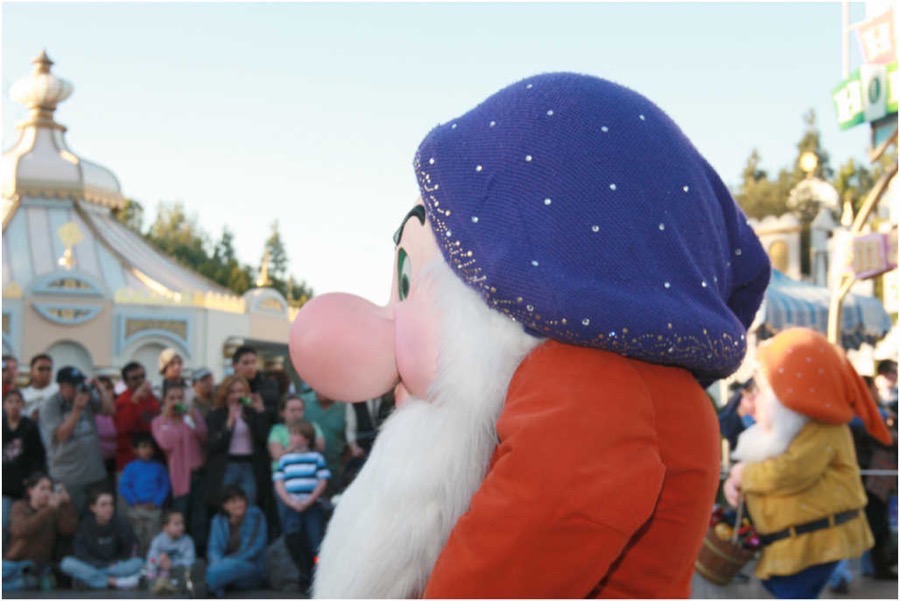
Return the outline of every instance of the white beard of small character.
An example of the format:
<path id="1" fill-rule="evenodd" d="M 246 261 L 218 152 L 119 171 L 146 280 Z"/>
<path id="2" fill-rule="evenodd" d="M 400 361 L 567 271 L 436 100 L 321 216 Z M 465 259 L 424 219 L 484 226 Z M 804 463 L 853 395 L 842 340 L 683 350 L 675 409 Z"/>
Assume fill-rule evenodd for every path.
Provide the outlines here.
<path id="1" fill-rule="evenodd" d="M 512 376 L 522 360 L 541 340 L 526 334 L 520 325 L 499 312 L 488 309 L 477 293 L 462 284 L 443 261 L 435 261 L 423 270 L 422 283 L 432 288 L 441 318 L 441 345 L 437 362 L 437 376 L 424 399 L 410 398 L 385 421 L 364 467 L 340 499 L 323 540 L 312 595 L 317 598 L 408 598 L 420 596 L 436 561 L 459 517 L 467 510 L 472 497 L 481 484 L 497 442 L 495 426 Z"/>
<path id="2" fill-rule="evenodd" d="M 770 389 L 761 388 L 757 406 L 761 403 L 768 403 L 768 409 L 771 413 L 772 428 L 767 430 L 762 423 L 755 423 L 739 435 L 737 447 L 731 456 L 736 460 L 748 463 L 760 462 L 770 458 L 779 456 L 785 452 L 794 438 L 809 420 L 809 418 L 786 407 L 781 403 Z"/>

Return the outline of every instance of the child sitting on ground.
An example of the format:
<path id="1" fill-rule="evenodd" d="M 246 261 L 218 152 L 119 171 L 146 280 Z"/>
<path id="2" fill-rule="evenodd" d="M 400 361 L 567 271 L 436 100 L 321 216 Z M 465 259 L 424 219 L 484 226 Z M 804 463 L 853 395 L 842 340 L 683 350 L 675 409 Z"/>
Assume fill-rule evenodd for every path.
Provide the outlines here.
<path id="1" fill-rule="evenodd" d="M 227 485 L 222 492 L 222 511 L 213 518 L 211 526 L 207 552 L 208 563 L 205 580 L 208 591 L 218 598 L 223 597 L 228 587 L 246 590 L 260 587 L 266 579 L 264 557 L 266 547 L 267 527 L 265 516 L 258 507 L 249 505 L 246 493 L 240 488 L 234 485 Z"/>
<path id="2" fill-rule="evenodd" d="M 166 468 L 160 463 L 154 460 L 155 444 L 151 434 L 141 432 L 134 435 L 132 442 L 137 458 L 126 465 L 120 477 L 119 492 L 128 505 L 128 518 L 138 540 L 138 554 L 144 557 L 152 539 L 158 531 L 162 512 L 161 508 L 170 492 L 170 483 Z"/>
<path id="3" fill-rule="evenodd" d="M 151 590 L 154 594 L 183 593 L 193 593 L 191 570 L 195 561 L 195 547 L 191 536 L 185 534 L 184 516 L 178 511 L 171 510 L 164 513 L 162 530 L 152 541 L 147 557 L 147 579 L 153 581 Z"/>
<path id="4" fill-rule="evenodd" d="M 310 579 L 315 556 L 318 552 L 324 534 L 325 518 L 324 510 L 318 501 L 325 489 L 331 475 L 321 454 L 311 450 L 315 446 L 316 436 L 314 428 L 310 422 L 302 420 L 288 425 L 289 439 L 289 449 L 278 459 L 278 467 L 273 476 L 275 490 L 278 497 L 286 507 L 282 526 L 286 545 L 301 574 L 301 586 L 307 585 Z"/>
<path id="5" fill-rule="evenodd" d="M 115 515 L 115 507 L 112 493 L 106 490 L 94 489 L 88 493 L 89 512 L 82 521 L 74 539 L 74 556 L 66 556 L 60 564 L 60 570 L 72 578 L 76 587 L 82 586 L 92 589 L 133 589 L 138 586 L 143 562 L 141 557 L 136 556 L 136 540 L 129 523 Z"/>

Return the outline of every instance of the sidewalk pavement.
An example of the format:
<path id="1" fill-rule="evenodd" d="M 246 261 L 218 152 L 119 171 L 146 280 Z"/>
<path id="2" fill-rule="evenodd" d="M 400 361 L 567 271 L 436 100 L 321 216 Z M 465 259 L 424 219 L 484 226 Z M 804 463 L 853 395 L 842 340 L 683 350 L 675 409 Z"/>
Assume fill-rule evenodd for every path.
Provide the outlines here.
<path id="1" fill-rule="evenodd" d="M 742 569 L 740 574 L 727 585 L 723 586 L 713 584 L 697 573 L 692 577 L 691 599 L 772 599 L 773 597 L 764 589 L 759 580 L 752 576 L 755 562 L 750 562 Z M 823 599 L 898 599 L 898 581 L 877 580 L 860 574 L 858 559 L 850 562 L 850 567 L 853 577 L 847 594 L 841 594 L 833 592 L 826 586 L 819 598 Z M 747 578 L 740 578 L 742 573 Z"/>
<path id="2" fill-rule="evenodd" d="M 711 583 L 695 572 L 692 581 L 691 599 L 771 599 L 772 597 L 752 575 L 755 562 L 751 562 L 740 571 L 746 578 L 738 576 L 727 585 L 721 586 Z M 844 595 L 832 592 L 827 587 L 819 598 L 826 599 L 898 599 L 898 581 L 877 580 L 860 575 L 858 561 L 851 561 L 851 570 L 853 579 L 849 586 L 849 593 Z M 3 598 L 20 599 L 131 599 L 154 598 L 149 591 L 77 591 L 65 589 L 45 592 L 33 591 L 14 593 L 3 593 Z M 262 589 L 247 591 L 229 591 L 225 598 L 242 599 L 292 599 L 305 598 L 296 593 L 285 593 Z"/>

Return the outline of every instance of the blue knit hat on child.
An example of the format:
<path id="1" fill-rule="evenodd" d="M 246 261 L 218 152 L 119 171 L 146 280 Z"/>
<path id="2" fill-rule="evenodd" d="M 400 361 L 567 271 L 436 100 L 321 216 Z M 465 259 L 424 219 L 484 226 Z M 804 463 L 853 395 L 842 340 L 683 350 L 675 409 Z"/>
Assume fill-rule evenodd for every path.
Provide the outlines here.
<path id="1" fill-rule="evenodd" d="M 761 302 L 771 272 L 768 257 L 720 178 L 665 112 L 636 92 L 600 78 L 570 73 L 549 73 L 528 78 L 499 91 L 469 112 L 433 129 L 420 145 L 414 163 L 426 212 L 446 262 L 488 305 L 520 321 L 529 333 L 573 344 L 598 348 L 650 362 L 685 367 L 705 383 L 729 375 L 739 366 L 746 349 L 745 334 Z"/>

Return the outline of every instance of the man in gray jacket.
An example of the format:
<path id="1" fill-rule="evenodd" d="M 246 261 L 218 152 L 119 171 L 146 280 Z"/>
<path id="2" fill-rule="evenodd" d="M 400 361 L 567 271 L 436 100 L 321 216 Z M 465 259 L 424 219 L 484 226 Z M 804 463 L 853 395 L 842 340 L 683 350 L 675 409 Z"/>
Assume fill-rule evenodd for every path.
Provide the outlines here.
<path id="1" fill-rule="evenodd" d="M 63 483 L 68 491 L 77 512 L 81 515 L 85 508 L 88 489 L 106 484 L 106 474 L 94 418 L 97 412 L 110 416 L 114 411 L 114 401 L 111 395 L 92 378 L 89 382 L 84 373 L 75 367 L 65 366 L 58 371 L 56 380 L 59 385 L 59 391 L 45 402 L 41 415 L 40 423 L 42 436 L 49 444 L 47 455 L 50 474 L 54 479 Z"/>

